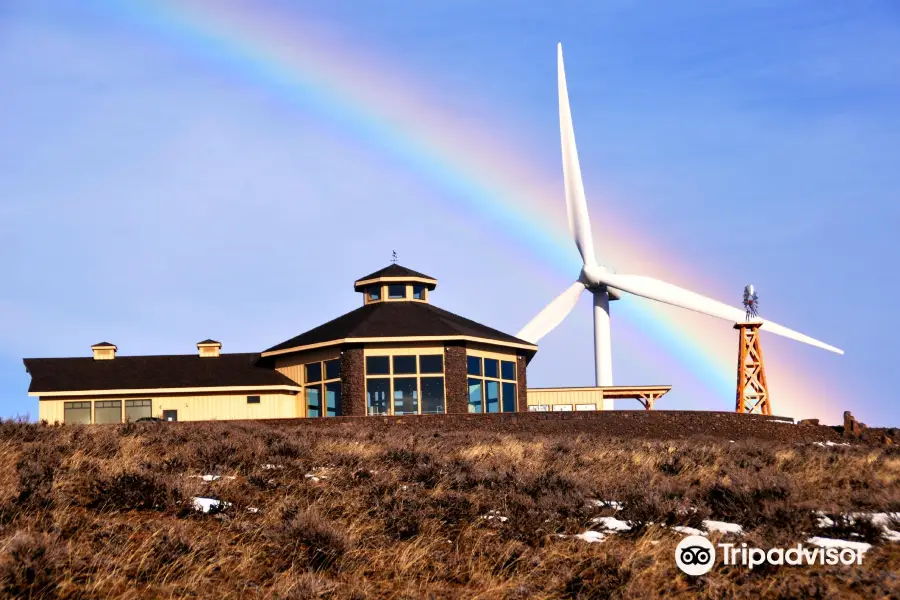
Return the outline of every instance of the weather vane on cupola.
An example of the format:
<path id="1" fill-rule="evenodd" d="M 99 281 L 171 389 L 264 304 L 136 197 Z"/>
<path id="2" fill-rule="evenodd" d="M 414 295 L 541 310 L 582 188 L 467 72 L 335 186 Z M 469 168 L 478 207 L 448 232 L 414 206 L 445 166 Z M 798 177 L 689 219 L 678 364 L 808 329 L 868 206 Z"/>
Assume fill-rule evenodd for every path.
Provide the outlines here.
<path id="1" fill-rule="evenodd" d="M 748 321 L 758 316 L 758 296 L 752 284 L 750 284 L 745 287 L 743 297 L 743 302 L 746 312 L 746 320 Z"/>
<path id="2" fill-rule="evenodd" d="M 398 257 L 396 251 L 392 251 L 392 256 L 391 263 L 393 264 L 397 264 L 398 262 Z"/>

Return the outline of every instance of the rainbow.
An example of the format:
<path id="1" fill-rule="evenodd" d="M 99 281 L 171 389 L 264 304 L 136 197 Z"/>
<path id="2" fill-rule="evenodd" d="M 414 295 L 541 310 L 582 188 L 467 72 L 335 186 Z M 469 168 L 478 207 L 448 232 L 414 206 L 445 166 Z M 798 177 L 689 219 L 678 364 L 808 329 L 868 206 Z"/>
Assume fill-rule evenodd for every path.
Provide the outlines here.
<path id="1" fill-rule="evenodd" d="M 102 4 L 107 11 L 171 40 L 287 100 L 319 113 L 331 123 L 442 187 L 463 211 L 470 211 L 489 223 L 502 224 L 502 229 L 523 242 L 523 249 L 533 253 L 565 283 L 581 268 L 565 222 L 561 184 L 544 174 L 511 143 L 486 136 L 472 124 L 460 122 L 459 116 L 440 111 L 426 92 L 372 57 L 370 50 L 356 52 L 318 27 L 312 28 L 295 15 L 255 3 L 224 0 L 128 1 L 110 0 Z M 735 376 L 736 334 L 731 328 L 713 319 L 631 297 L 615 304 L 616 324 L 648 334 L 656 343 L 655 351 L 675 360 L 693 376 L 706 395 L 722 399 L 718 410 L 732 407 Z M 594 232 L 602 241 L 603 261 L 621 270 L 655 275 L 714 297 L 729 297 L 712 282 L 701 279 L 687 265 L 644 246 L 637 228 L 594 196 L 592 211 L 602 216 Z M 769 364 L 784 365 L 790 372 L 770 367 L 768 375 L 776 413 L 799 417 L 815 416 L 837 422 L 839 411 L 835 386 L 821 384 L 822 376 L 801 367 L 777 345 L 768 344 L 765 353 L 776 358 Z M 701 408 L 684 398 L 678 408 Z M 548 86 L 554 85 L 555 73 L 548 72 Z M 548 292 L 547 301 L 562 288 Z"/>

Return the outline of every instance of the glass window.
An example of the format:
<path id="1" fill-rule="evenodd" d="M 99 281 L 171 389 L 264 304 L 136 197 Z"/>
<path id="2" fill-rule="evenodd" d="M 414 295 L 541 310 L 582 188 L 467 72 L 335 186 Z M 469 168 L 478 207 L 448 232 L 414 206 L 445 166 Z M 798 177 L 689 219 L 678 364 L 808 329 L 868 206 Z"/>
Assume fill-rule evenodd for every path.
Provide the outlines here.
<path id="1" fill-rule="evenodd" d="M 325 362 L 325 379 L 327 380 L 340 378 L 340 359 L 335 359 Z"/>
<path id="2" fill-rule="evenodd" d="M 481 357 L 469 356 L 467 358 L 467 373 L 470 375 L 482 375 L 481 364 Z"/>
<path id="3" fill-rule="evenodd" d="M 589 404 L 575 404 L 575 411 L 592 411 L 596 410 L 596 404 L 591 403 Z"/>
<path id="4" fill-rule="evenodd" d="M 425 298 L 425 286 L 420 284 L 415 284 L 412 286 L 413 290 L 413 298 L 416 299 L 420 299 L 420 300 Z"/>
<path id="5" fill-rule="evenodd" d="M 382 415 L 387 414 L 387 400 L 389 392 L 390 380 L 386 378 L 371 378 L 366 381 L 368 415 Z"/>
<path id="6" fill-rule="evenodd" d="M 260 396 L 256 395 L 254 396 L 247 396 L 247 404 L 260 404 Z"/>
<path id="7" fill-rule="evenodd" d="M 517 399 L 516 390 L 516 384 L 509 382 L 502 382 L 502 408 L 503 412 L 516 412 Z"/>
<path id="8" fill-rule="evenodd" d="M 381 286 L 372 286 L 367 289 L 367 295 L 369 300 L 380 300 L 381 296 Z"/>
<path id="9" fill-rule="evenodd" d="M 326 416 L 332 417 L 337 416 L 341 416 L 341 409 L 340 405 L 341 397 L 341 382 L 333 382 L 325 384 L 326 406 Z"/>
<path id="10" fill-rule="evenodd" d="M 419 357 L 419 361 L 420 373 L 443 373 L 443 355 L 424 355 Z"/>
<path id="11" fill-rule="evenodd" d="M 72 423 L 91 424 L 91 404 L 88 400 L 87 402 L 64 402 L 64 423 Z"/>
<path id="12" fill-rule="evenodd" d="M 306 373 L 306 382 L 308 383 L 322 381 L 322 367 L 321 363 L 317 362 L 305 365 Z"/>
<path id="13" fill-rule="evenodd" d="M 385 356 L 371 356 L 366 358 L 366 371 L 367 375 L 386 375 L 390 373 L 390 364 L 389 357 Z"/>
<path id="14" fill-rule="evenodd" d="M 444 379 L 441 377 L 421 377 L 422 405 L 421 413 L 425 414 L 438 414 L 444 412 Z"/>
<path id="15" fill-rule="evenodd" d="M 96 401 L 94 408 L 94 417 L 95 423 L 101 424 L 106 423 L 118 423 L 122 422 L 122 400 L 116 400 L 114 401 Z"/>
<path id="16" fill-rule="evenodd" d="M 572 405 L 553 405 L 552 407 L 552 411 L 555 412 L 567 412 L 572 411 Z"/>
<path id="17" fill-rule="evenodd" d="M 495 413 L 500 412 L 500 385 L 498 381 L 487 380 L 485 383 L 485 396 L 486 412 L 491 413 Z"/>
<path id="18" fill-rule="evenodd" d="M 485 358 L 484 361 L 484 377 L 499 378 L 499 361 L 495 359 Z"/>
<path id="19" fill-rule="evenodd" d="M 483 412 L 482 405 L 482 380 L 476 379 L 469 379 L 468 382 L 469 395 L 468 412 L 471 413 L 479 413 Z"/>
<path id="20" fill-rule="evenodd" d="M 402 284 L 392 284 L 388 286 L 388 298 L 393 299 L 400 299 L 406 297 L 406 285 Z"/>
<path id="21" fill-rule="evenodd" d="M 321 386 L 318 385 L 306 387 L 305 389 L 307 404 L 307 417 L 317 417 L 321 416 Z"/>
<path id="22" fill-rule="evenodd" d="M 393 356 L 393 374 L 416 374 L 416 356 Z"/>
<path id="23" fill-rule="evenodd" d="M 394 378 L 394 415 L 411 414 L 418 414 L 418 408 L 417 378 L 414 377 L 410 378 Z"/>
<path id="24" fill-rule="evenodd" d="M 125 407 L 125 420 L 133 422 L 141 418 L 150 418 L 152 415 L 152 402 L 148 399 L 141 400 L 126 400 Z"/>
<path id="25" fill-rule="evenodd" d="M 501 375 L 503 379 L 510 380 L 516 380 L 516 366 L 514 362 L 510 361 L 501 361 Z"/>

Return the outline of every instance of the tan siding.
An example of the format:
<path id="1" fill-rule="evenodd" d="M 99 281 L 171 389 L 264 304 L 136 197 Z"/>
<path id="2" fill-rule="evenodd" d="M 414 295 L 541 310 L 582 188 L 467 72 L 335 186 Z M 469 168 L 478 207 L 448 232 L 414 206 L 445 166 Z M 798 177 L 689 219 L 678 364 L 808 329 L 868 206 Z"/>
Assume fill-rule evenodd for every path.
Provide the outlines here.
<path id="1" fill-rule="evenodd" d="M 291 418 L 297 417 L 297 407 L 296 396 L 292 394 L 269 395 L 260 395 L 260 404 L 247 404 L 247 395 L 218 395 L 153 398 L 153 416 L 161 417 L 164 410 L 178 410 L 178 421 L 225 420 L 248 419 Z"/>
<path id="2" fill-rule="evenodd" d="M 444 354 L 444 346 L 431 343 L 405 343 L 388 346 L 378 347 L 370 347 L 368 345 L 365 349 L 365 356 L 380 356 L 403 355 L 440 354 Z"/>
<path id="3" fill-rule="evenodd" d="M 294 355 L 276 358 L 275 368 L 278 372 L 286 376 L 299 384 L 303 384 L 305 382 L 303 365 L 314 362 L 336 359 L 340 358 L 340 350 L 337 348 L 326 348 L 319 350 L 315 350 Z"/>
<path id="4" fill-rule="evenodd" d="M 604 408 L 603 395 L 603 391 L 599 389 L 529 389 L 527 392 L 527 403 L 529 406 L 536 405 L 545 405 L 549 406 L 560 405 L 569 405 L 573 406 L 577 404 L 596 404 L 598 409 Z"/>
<path id="5" fill-rule="evenodd" d="M 64 405 L 62 400 L 39 400 L 39 420 L 45 420 L 52 425 L 54 422 L 63 423 L 64 413 L 63 415 Z"/>
<path id="6" fill-rule="evenodd" d="M 293 394 L 242 394 L 240 395 L 215 395 L 171 396 L 152 398 L 152 416 L 162 418 L 162 410 L 178 410 L 178 421 L 290 418 L 302 417 L 300 396 Z M 71 400 L 41 400 L 39 404 L 39 418 L 50 422 L 64 422 L 64 403 Z M 247 395 L 260 395 L 260 404 L 247 404 Z M 116 400 L 120 398 L 103 397 L 92 400 Z M 86 401 L 92 399 L 80 399 L 77 401 Z M 148 399 L 147 395 L 138 399 Z"/>

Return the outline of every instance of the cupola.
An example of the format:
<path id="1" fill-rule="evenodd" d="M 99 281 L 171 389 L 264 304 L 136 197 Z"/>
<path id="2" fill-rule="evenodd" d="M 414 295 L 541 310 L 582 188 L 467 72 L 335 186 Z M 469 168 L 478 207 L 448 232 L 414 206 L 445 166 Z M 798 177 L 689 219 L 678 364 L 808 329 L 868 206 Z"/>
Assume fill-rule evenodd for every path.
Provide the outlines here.
<path id="1" fill-rule="evenodd" d="M 116 345 L 106 342 L 101 342 L 91 346 L 94 360 L 111 360 L 115 359 L 117 349 Z"/>
<path id="2" fill-rule="evenodd" d="M 354 284 L 354 290 L 364 294 L 364 304 L 379 302 L 409 301 L 416 302 L 428 302 L 428 294 L 436 288 L 437 280 L 431 277 L 407 268 L 395 263 L 359 279 Z"/>
<path id="3" fill-rule="evenodd" d="M 210 339 L 205 340 L 197 343 L 200 358 L 218 358 L 220 355 L 220 351 L 222 346 L 221 342 Z"/>

